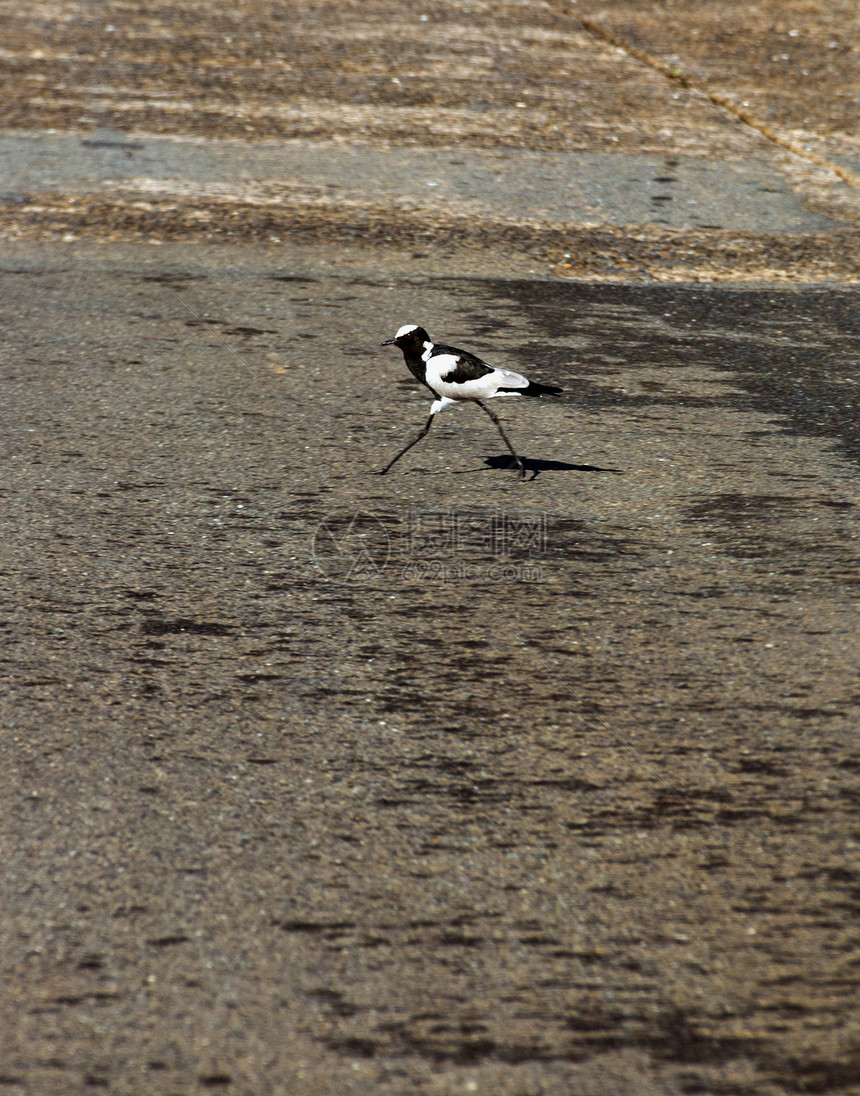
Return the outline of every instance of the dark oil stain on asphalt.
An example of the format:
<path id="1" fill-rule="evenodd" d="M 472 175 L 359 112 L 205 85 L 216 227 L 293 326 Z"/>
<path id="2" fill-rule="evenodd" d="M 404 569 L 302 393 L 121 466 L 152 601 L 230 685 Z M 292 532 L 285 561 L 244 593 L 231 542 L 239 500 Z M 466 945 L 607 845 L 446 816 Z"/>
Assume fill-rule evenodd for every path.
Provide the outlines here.
<path id="1" fill-rule="evenodd" d="M 485 291 L 532 329 L 532 339 L 520 345 L 524 361 L 536 354 L 550 376 L 555 362 L 569 362 L 569 351 L 546 354 L 546 339 L 572 339 L 579 362 L 577 376 L 605 376 L 614 363 L 630 368 L 658 363 L 661 370 L 683 369 L 694 359 L 696 364 L 732 373 L 733 383 L 747 392 L 744 400 L 719 396 L 719 404 L 781 416 L 786 430 L 803 436 L 835 438 L 845 455 L 860 461 L 860 288 L 748 289 L 596 285 L 558 285 L 524 281 L 484 284 Z M 619 404 L 630 406 L 664 402 L 658 395 L 633 398 L 607 395 L 606 387 L 586 383 L 577 387 L 578 401 L 590 409 Z M 473 314 L 476 330 L 493 331 L 498 322 L 484 310 Z M 595 314 L 606 316 L 606 325 L 595 332 Z M 665 401 L 683 405 L 675 396 Z"/>

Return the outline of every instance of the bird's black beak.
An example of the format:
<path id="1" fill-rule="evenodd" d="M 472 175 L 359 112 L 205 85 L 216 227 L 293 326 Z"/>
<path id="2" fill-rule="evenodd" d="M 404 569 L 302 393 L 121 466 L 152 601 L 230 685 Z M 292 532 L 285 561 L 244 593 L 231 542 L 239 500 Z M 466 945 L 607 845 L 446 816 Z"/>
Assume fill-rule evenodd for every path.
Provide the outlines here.
<path id="1" fill-rule="evenodd" d="M 390 345 L 396 342 L 396 338 L 392 338 L 390 339 L 385 341 L 380 344 L 381 346 L 385 346 Z"/>

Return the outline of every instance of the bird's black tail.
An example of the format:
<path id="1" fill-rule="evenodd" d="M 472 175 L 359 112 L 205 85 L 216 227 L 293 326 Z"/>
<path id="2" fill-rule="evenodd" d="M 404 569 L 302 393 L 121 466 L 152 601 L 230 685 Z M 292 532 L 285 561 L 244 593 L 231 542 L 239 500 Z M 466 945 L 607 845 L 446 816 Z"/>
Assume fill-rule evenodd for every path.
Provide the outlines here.
<path id="1" fill-rule="evenodd" d="M 563 389 L 557 386 L 542 384 L 530 381 L 527 387 L 519 390 L 521 395 L 533 397 L 540 397 L 546 395 L 558 396 L 562 393 Z"/>

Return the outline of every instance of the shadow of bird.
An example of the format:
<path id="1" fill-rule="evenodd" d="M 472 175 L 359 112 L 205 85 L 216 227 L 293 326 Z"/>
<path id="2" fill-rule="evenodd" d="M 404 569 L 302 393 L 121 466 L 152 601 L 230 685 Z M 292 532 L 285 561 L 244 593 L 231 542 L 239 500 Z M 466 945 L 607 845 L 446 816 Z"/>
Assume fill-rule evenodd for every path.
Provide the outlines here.
<path id="1" fill-rule="evenodd" d="M 534 480 L 542 472 L 546 471 L 603 473 L 619 475 L 624 474 L 622 470 L 585 464 L 577 464 L 556 460 L 522 457 L 522 463 L 527 473 L 532 473 L 529 480 Z M 513 467 L 510 455 L 503 454 L 496 456 L 488 456 L 483 458 L 486 466 L 492 469 L 507 469 Z"/>

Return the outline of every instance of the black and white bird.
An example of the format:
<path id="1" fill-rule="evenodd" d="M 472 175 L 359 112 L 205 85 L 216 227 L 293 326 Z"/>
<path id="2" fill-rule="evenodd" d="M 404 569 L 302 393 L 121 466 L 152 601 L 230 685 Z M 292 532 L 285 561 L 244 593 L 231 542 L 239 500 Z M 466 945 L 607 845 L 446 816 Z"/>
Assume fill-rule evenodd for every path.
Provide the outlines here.
<path id="1" fill-rule="evenodd" d="M 432 392 L 436 398 L 431 407 L 430 415 L 421 433 L 404 447 L 379 473 L 386 474 L 396 462 L 429 432 L 434 416 L 444 408 L 464 401 L 476 403 L 494 422 L 519 469 L 521 478 L 525 478 L 525 466 L 513 447 L 495 413 L 481 401 L 501 397 L 560 395 L 562 388 L 536 383 L 515 372 L 492 366 L 467 351 L 446 345 L 433 343 L 425 330 L 419 326 L 410 324 L 401 327 L 393 338 L 382 342 L 382 346 L 394 344 L 402 350 L 406 364 L 412 375 Z"/>

